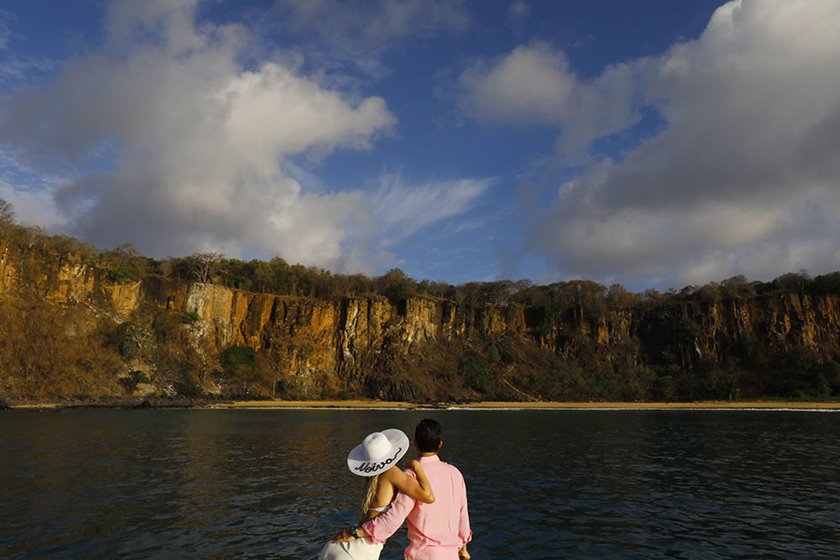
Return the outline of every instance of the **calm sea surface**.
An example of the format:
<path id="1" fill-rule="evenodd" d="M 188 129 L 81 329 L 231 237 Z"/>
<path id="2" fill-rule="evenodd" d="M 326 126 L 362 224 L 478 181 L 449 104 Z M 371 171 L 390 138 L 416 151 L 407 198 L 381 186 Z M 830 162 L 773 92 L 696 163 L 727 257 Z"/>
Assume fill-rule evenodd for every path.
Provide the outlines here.
<path id="1" fill-rule="evenodd" d="M 471 549 L 474 559 L 629 558 L 840 558 L 840 413 L 731 411 L 424 411 L 246 410 L 77 410 L 56 412 L 11 411 L 0 413 L 0 558 L 311 558 L 332 531 L 353 521 L 362 485 L 346 468 L 345 453 L 371 431 L 395 426 L 411 434 L 418 420 L 432 416 L 443 424 L 446 437 L 442 457 L 462 469 L 467 481 L 474 538 Z M 382 559 L 401 559 L 406 538 L 403 530 L 387 544 Z"/>

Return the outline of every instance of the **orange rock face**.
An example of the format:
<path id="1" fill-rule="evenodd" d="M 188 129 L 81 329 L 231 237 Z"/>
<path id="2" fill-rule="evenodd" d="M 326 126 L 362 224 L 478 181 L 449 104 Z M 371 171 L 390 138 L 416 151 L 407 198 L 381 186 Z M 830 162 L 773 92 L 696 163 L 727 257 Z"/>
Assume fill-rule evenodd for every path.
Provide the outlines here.
<path id="1" fill-rule="evenodd" d="M 459 307 L 455 302 L 429 297 L 413 297 L 397 305 L 378 295 L 323 300 L 247 292 L 218 285 L 155 278 L 117 283 L 107 273 L 76 257 L 33 250 L 15 253 L 0 243 L 0 299 L 33 298 L 61 309 L 85 309 L 89 330 L 99 322 L 132 323 L 147 309 L 187 318 L 180 327 L 191 350 L 198 353 L 204 368 L 217 367 L 219 356 L 229 347 L 249 347 L 269 358 L 278 378 L 301 378 L 338 388 L 363 384 L 373 370 L 387 370 L 394 361 L 419 351 L 428 343 L 486 337 L 515 337 L 525 343 L 566 356 L 590 355 L 606 363 L 641 364 L 673 363 L 684 369 L 702 361 L 718 363 L 753 352 L 782 353 L 805 349 L 840 356 L 840 295 L 829 294 L 816 297 L 795 293 L 770 294 L 741 299 L 683 303 L 633 308 L 609 309 L 594 317 L 581 308 L 571 308 L 549 325 L 536 310 L 517 305 L 490 305 Z M 143 363 L 134 357 L 130 364 Z"/>

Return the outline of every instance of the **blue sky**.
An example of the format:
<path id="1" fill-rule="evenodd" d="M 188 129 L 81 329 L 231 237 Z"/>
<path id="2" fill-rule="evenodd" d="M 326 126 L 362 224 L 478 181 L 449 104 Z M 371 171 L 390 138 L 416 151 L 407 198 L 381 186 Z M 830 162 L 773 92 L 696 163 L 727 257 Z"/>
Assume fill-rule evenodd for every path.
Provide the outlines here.
<path id="1" fill-rule="evenodd" d="M 339 272 L 378 274 L 397 266 L 416 278 L 452 282 L 529 278 L 537 284 L 583 277 L 633 289 L 683 287 L 743 274 L 760 281 L 803 268 L 814 274 L 840 269 L 840 166 L 835 155 L 840 135 L 840 7 L 834 0 L 629 1 L 243 0 L 56 1 L 10 0 L 0 6 L 0 196 L 14 204 L 19 221 L 81 238 L 104 248 L 130 242 L 147 255 L 162 257 L 212 251 L 239 258 L 281 258 Z"/>

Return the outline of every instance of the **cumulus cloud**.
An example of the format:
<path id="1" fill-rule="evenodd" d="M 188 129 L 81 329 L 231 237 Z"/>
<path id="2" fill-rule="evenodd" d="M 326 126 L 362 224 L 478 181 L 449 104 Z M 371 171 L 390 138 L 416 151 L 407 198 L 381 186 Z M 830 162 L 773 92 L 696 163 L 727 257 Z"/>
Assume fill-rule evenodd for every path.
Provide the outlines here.
<path id="1" fill-rule="evenodd" d="M 461 106 L 464 111 L 483 122 L 550 125 L 561 129 L 558 147 L 567 154 L 577 154 L 600 136 L 628 127 L 639 119 L 637 94 L 635 86 L 638 68 L 624 64 L 608 67 L 596 80 L 581 80 L 571 69 L 566 54 L 545 42 L 535 42 L 517 47 L 509 53 L 495 60 L 479 60 L 463 71 L 458 80 Z"/>
<path id="2" fill-rule="evenodd" d="M 646 105 L 658 112 L 665 124 L 662 130 L 615 160 L 595 161 L 584 173 L 560 187 L 556 203 L 533 222 L 529 243 L 567 275 L 622 281 L 640 288 L 653 281 L 672 286 L 707 282 L 738 274 L 764 279 L 803 268 L 815 273 L 840 268 L 840 219 L 840 167 L 836 154 L 840 133 L 840 8 L 836 2 L 803 0 L 730 1 L 715 12 L 700 38 L 673 45 L 665 54 L 607 68 L 595 79 L 587 82 L 574 75 L 563 55 L 544 44 L 525 45 L 483 67 L 474 67 L 462 75 L 466 105 L 479 120 L 510 122 L 539 122 L 557 127 L 560 146 L 585 148 L 595 139 L 630 127 Z"/>
<path id="3" fill-rule="evenodd" d="M 333 269 L 370 272 L 391 258 L 382 254 L 381 234 L 398 240 L 466 208 L 483 192 L 483 183 L 458 182 L 412 186 L 393 180 L 370 192 L 361 188 L 332 190 L 293 162 L 296 157 L 316 164 L 335 150 L 365 150 L 397 124 L 382 97 L 349 95 L 325 86 L 319 78 L 305 75 L 299 66 L 268 59 L 254 62 L 251 34 L 239 25 L 222 26 L 196 20 L 196 0 L 125 1 L 113 3 L 107 17 L 107 36 L 101 48 L 65 63 L 53 81 L 44 86 L 20 89 L 2 108 L 0 119 L 0 171 L 0 196 L 15 204 L 19 217 L 49 225 L 105 247 L 130 242 L 147 254 L 160 257 L 210 251 L 241 257 L 283 257 L 289 261 Z"/>
<path id="4" fill-rule="evenodd" d="M 10 187 L 15 177 L 5 180 L 1 194 L 19 207 L 19 215 L 32 213 L 28 199 L 49 197 L 65 219 L 66 231 L 104 246 L 130 242 L 149 255 L 162 256 L 212 250 L 238 256 L 281 256 L 291 261 L 337 269 L 365 266 L 365 249 L 354 232 L 377 227 L 367 194 L 360 190 L 307 192 L 285 169 L 288 159 L 297 155 L 320 159 L 337 149 L 367 150 L 376 136 L 394 127 L 396 120 L 380 97 L 368 97 L 352 101 L 292 68 L 269 60 L 247 70 L 237 60 L 248 37 L 243 28 L 195 23 L 196 2 L 117 2 L 110 11 L 107 44 L 100 50 L 66 63 L 56 79 L 45 87 L 20 90 L 4 107 L 0 136 L 6 148 L 5 156 L 21 168 L 26 160 L 43 172 L 72 178 L 27 193 Z M 39 217 L 55 223 L 54 211 Z"/>

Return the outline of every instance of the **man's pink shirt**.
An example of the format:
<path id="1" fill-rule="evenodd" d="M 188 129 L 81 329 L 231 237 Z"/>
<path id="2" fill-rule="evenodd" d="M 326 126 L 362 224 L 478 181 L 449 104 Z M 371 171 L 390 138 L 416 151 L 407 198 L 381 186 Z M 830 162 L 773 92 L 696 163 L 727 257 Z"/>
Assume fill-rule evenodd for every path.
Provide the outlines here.
<path id="1" fill-rule="evenodd" d="M 363 525 L 364 530 L 370 535 L 375 542 L 385 542 L 407 519 L 409 544 L 405 552 L 405 558 L 413 560 L 457 560 L 460 548 L 472 539 L 467 506 L 466 486 L 462 475 L 458 469 L 442 461 L 436 456 L 421 457 L 420 461 L 430 482 L 435 495 L 435 502 L 431 504 L 418 503 L 403 493 L 398 494 L 388 510 Z"/>

